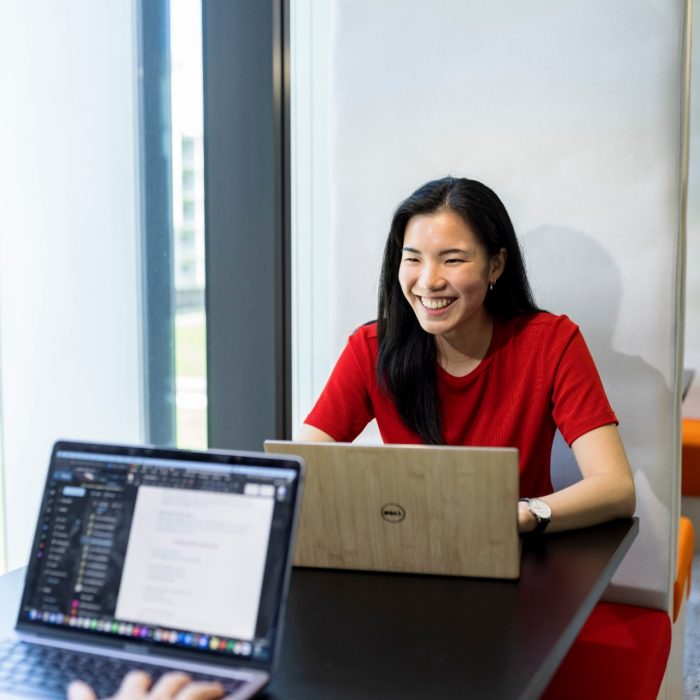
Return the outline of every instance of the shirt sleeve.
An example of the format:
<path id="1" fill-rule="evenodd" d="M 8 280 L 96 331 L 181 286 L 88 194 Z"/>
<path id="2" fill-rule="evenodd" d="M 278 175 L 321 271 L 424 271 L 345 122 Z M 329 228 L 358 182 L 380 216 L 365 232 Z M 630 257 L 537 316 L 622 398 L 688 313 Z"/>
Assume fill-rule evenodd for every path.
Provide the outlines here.
<path id="1" fill-rule="evenodd" d="M 374 416 L 369 388 L 374 372 L 371 356 L 363 342 L 362 334 L 358 331 L 352 336 L 339 358 L 320 396 L 305 422 L 323 431 L 339 442 L 351 442 L 364 428 Z"/>
<path id="2" fill-rule="evenodd" d="M 564 347 L 555 371 L 552 398 L 552 414 L 556 424 L 565 440 L 570 445 L 580 436 L 596 428 L 609 424 L 617 424 L 618 420 L 609 403 L 599 374 L 587 345 L 579 329 L 575 326 L 575 330 Z"/>

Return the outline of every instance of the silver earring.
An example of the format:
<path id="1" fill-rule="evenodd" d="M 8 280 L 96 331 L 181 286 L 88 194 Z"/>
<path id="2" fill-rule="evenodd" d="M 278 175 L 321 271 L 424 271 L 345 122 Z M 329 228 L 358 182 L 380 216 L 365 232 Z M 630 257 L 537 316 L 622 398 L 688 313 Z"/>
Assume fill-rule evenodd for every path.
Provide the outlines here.
<path id="1" fill-rule="evenodd" d="M 494 287 L 494 283 L 492 282 L 490 282 L 489 285 L 489 291 L 493 291 Z"/>

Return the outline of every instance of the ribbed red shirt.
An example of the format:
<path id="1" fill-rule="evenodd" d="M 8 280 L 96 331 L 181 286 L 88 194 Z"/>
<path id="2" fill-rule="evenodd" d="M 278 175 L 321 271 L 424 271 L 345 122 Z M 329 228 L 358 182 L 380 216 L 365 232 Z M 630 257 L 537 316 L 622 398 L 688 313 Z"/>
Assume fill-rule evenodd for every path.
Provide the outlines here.
<path id="1" fill-rule="evenodd" d="M 438 391 L 441 403 L 445 443 L 450 445 L 518 447 L 519 451 L 521 496 L 539 496 L 551 493 L 550 458 L 553 439 L 557 427 L 569 444 L 588 431 L 618 421 L 608 401 L 594 362 L 578 327 L 567 317 L 542 312 L 505 321 L 496 321 L 491 342 L 485 357 L 473 371 L 462 377 L 452 376 L 438 366 Z M 376 362 L 378 346 L 376 323 L 358 328 L 351 336 L 316 404 L 305 422 L 327 433 L 337 441 L 351 442 L 374 417 L 384 442 L 395 444 L 417 444 L 422 440 L 402 422 L 392 400 L 377 387 Z"/>

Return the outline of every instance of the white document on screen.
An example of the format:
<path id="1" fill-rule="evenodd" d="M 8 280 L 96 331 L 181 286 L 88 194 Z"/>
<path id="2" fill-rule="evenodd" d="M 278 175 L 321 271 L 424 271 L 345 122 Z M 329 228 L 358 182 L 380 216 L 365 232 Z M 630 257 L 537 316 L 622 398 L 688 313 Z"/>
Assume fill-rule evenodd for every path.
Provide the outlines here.
<path id="1" fill-rule="evenodd" d="M 188 630 L 237 639 L 252 639 L 254 635 L 268 545 L 274 500 L 270 498 L 146 486 L 141 486 L 138 492 L 123 574 L 117 601 L 116 619 L 180 630 Z"/>

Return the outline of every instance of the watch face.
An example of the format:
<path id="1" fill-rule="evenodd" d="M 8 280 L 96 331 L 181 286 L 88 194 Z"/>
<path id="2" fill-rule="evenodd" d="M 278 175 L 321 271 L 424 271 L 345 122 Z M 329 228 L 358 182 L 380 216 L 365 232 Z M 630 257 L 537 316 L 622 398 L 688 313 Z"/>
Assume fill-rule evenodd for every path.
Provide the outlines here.
<path id="1" fill-rule="evenodd" d="M 536 498 L 530 498 L 528 505 L 529 510 L 540 519 L 547 520 L 551 519 L 551 508 L 546 502 Z"/>

